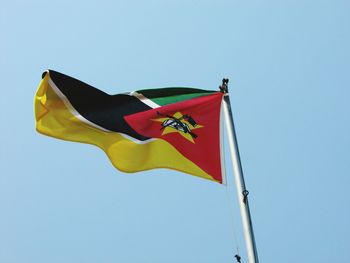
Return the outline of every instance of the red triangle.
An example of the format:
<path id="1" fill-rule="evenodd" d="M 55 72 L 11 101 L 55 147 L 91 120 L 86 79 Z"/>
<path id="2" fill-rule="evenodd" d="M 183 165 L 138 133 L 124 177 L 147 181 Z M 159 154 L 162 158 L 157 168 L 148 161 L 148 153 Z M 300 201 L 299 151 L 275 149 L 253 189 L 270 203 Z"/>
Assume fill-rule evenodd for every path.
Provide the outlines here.
<path id="1" fill-rule="evenodd" d="M 138 133 L 146 137 L 163 139 L 172 145 L 183 155 L 202 169 L 216 180 L 222 182 L 220 151 L 220 112 L 223 93 L 218 92 L 213 94 L 164 106 L 146 111 L 130 115 L 124 117 L 127 123 Z M 175 120 L 173 116 L 187 115 L 180 120 Z M 159 119 L 167 120 L 166 124 Z M 198 125 L 193 126 L 194 122 Z M 193 135 L 189 133 L 190 129 Z"/>

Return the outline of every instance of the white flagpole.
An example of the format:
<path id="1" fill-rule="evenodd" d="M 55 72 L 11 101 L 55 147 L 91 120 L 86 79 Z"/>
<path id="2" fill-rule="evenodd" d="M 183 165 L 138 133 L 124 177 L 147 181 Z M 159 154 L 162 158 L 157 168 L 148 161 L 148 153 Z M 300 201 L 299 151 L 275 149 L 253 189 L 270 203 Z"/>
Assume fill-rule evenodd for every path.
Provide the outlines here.
<path id="1" fill-rule="evenodd" d="M 223 83 L 220 89 L 223 93 L 225 93 L 223 102 L 224 104 L 224 113 L 226 124 L 228 140 L 230 150 L 234 176 L 236 188 L 240 210 L 244 236 L 246 245 L 248 261 L 250 263 L 259 263 L 253 230 L 251 218 L 248 201 L 248 196 L 249 192 L 246 190 L 241 163 L 237 141 L 234 125 L 227 85 L 229 79 L 223 79 Z"/>

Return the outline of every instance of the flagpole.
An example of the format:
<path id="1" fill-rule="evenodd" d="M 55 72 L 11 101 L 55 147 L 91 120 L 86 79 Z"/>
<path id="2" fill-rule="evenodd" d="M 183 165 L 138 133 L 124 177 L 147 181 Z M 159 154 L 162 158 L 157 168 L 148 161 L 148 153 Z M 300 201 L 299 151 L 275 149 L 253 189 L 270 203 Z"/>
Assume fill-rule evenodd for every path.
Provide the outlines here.
<path id="1" fill-rule="evenodd" d="M 245 185 L 240 157 L 232 113 L 229 95 L 228 90 L 228 79 L 223 79 L 222 86 L 220 86 L 220 90 L 224 93 L 224 97 L 223 101 L 224 105 L 224 113 L 226 124 L 229 147 L 230 148 L 233 171 L 236 188 L 240 210 L 243 229 L 247 252 L 248 262 L 251 263 L 259 263 L 258 258 L 256 245 L 254 236 L 253 229 L 249 207 L 248 198 L 249 193 L 246 188 Z"/>

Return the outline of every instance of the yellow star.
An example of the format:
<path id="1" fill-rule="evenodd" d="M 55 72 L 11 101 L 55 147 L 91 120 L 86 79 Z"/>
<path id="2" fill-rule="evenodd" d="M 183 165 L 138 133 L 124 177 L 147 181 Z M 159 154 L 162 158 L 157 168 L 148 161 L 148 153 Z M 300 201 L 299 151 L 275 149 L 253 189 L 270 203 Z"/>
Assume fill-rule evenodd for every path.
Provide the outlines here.
<path id="1" fill-rule="evenodd" d="M 167 134 L 176 132 L 180 134 L 186 139 L 194 143 L 193 136 L 188 132 L 182 130 L 178 128 L 173 125 L 171 125 L 171 123 L 176 124 L 175 119 L 179 120 L 179 121 L 190 129 L 190 131 L 200 128 L 205 127 L 203 126 L 198 124 L 194 127 L 185 119 L 180 119 L 184 116 L 179 112 L 177 112 L 172 116 L 174 119 L 168 117 L 164 117 L 156 119 L 152 119 L 152 121 L 160 122 L 164 123 L 168 122 L 168 126 L 164 126 L 162 135 L 166 135 Z"/>

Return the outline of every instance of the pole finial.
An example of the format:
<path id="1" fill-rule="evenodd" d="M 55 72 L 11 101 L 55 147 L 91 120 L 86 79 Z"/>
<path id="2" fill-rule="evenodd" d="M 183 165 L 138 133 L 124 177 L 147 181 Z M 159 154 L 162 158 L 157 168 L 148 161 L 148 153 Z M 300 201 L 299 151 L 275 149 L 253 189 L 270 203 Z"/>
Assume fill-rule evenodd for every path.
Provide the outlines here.
<path id="1" fill-rule="evenodd" d="M 222 81 L 222 85 L 219 86 L 219 88 L 222 93 L 228 93 L 228 85 L 229 79 L 227 78 L 223 78 Z"/>
<path id="2" fill-rule="evenodd" d="M 235 257 L 238 263 L 241 263 L 241 257 L 237 254 L 233 257 Z"/>

